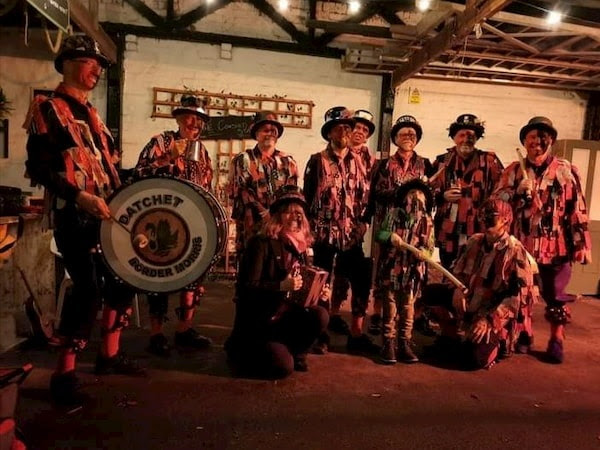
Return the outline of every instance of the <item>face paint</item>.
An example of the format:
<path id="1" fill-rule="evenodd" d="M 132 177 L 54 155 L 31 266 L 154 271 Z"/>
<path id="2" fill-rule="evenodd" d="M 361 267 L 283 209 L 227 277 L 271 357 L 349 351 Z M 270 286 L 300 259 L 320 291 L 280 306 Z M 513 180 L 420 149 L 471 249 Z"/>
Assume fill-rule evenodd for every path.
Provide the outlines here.
<path id="1" fill-rule="evenodd" d="M 547 132 L 542 130 L 538 130 L 538 136 L 540 140 L 540 146 L 544 152 L 545 153 L 551 145 L 552 141 L 551 137 Z"/>

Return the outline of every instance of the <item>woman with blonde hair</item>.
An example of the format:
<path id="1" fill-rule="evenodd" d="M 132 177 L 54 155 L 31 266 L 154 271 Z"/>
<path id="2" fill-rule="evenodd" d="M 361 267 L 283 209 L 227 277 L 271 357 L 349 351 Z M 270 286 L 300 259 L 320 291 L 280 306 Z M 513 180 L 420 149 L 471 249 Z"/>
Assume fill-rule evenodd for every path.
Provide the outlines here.
<path id="1" fill-rule="evenodd" d="M 232 333 L 225 347 L 234 368 L 241 375 L 265 378 L 283 378 L 295 371 L 307 371 L 306 354 L 312 344 L 328 323 L 328 315 L 325 309 L 319 306 L 306 307 L 291 300 L 291 292 L 301 289 L 303 281 L 299 273 L 301 266 L 306 264 L 306 251 L 313 242 L 306 216 L 307 205 L 299 187 L 287 184 L 279 189 L 270 208 L 270 216 L 263 225 L 261 232 L 250 239 L 240 265 L 237 284 L 236 314 Z"/>

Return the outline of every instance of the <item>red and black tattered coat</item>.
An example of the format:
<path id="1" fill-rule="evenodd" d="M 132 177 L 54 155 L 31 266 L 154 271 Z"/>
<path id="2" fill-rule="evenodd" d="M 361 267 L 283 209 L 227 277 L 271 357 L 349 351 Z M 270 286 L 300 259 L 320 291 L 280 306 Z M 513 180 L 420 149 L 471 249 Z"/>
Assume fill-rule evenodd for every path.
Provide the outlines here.
<path id="1" fill-rule="evenodd" d="M 415 179 L 422 179 L 430 175 L 432 171 L 431 163 L 427 158 L 419 156 L 415 151 L 406 161 L 402 158 L 400 152 L 396 152 L 392 157 L 378 161 L 375 165 L 371 179 L 370 187 L 369 210 L 369 217 L 374 213 L 374 221 L 373 226 L 375 234 L 379 230 L 384 219 L 389 209 L 393 207 L 394 199 L 396 188 L 402 184 Z"/>
<path id="2" fill-rule="evenodd" d="M 61 208 L 67 203 L 73 203 L 80 190 L 105 198 L 121 185 L 116 166 L 120 158 L 120 152 L 116 149 L 112 136 L 95 109 L 89 102 L 83 103 L 68 94 L 62 82 L 55 91 L 53 97 L 36 96 L 31 105 L 24 125 L 29 135 L 27 146 L 28 159 L 26 163 L 27 171 L 33 183 L 44 185 L 47 195 L 47 206 L 52 209 Z"/>
<path id="3" fill-rule="evenodd" d="M 361 191 L 356 193 L 358 201 L 356 203 L 357 206 L 363 205 L 364 201 L 368 201 L 370 189 L 370 181 L 372 176 L 375 159 L 366 145 L 363 145 L 357 148 L 351 148 L 352 152 L 357 156 L 361 163 L 359 168 L 368 182 L 363 186 Z M 356 214 L 363 214 L 364 210 L 359 210 Z"/>
<path id="4" fill-rule="evenodd" d="M 207 150 L 203 144 L 201 154 L 203 158 L 199 161 L 193 161 L 185 159 L 184 149 L 185 143 L 178 131 L 166 131 L 156 136 L 152 137 L 141 152 L 134 172 L 137 178 L 143 178 L 153 175 L 168 174 L 191 182 L 208 190 L 211 190 L 213 173 L 212 164 Z"/>
<path id="5" fill-rule="evenodd" d="M 540 297 L 539 287 L 536 282 L 537 266 L 532 256 L 528 254 L 524 246 L 513 236 L 506 232 L 492 244 L 487 243 L 484 233 L 478 233 L 470 238 L 453 266 L 453 274 L 463 282 L 468 289 L 467 302 L 467 311 L 473 315 L 474 319 L 486 317 L 491 320 L 496 329 L 502 328 L 508 319 L 517 319 L 521 311 L 539 301 Z"/>
<path id="6" fill-rule="evenodd" d="M 527 163 L 527 175 L 533 182 L 532 200 L 528 201 L 524 195 L 517 195 L 516 190 L 523 178 L 523 173 L 518 162 L 510 164 L 503 173 L 495 194 L 513 205 L 514 214 L 513 227 L 513 234 L 517 237 L 540 264 L 554 264 L 574 260 L 575 251 L 585 251 L 585 262 L 591 261 L 591 237 L 589 232 L 586 205 L 581 186 L 578 170 L 567 161 L 550 155 L 542 166 L 535 168 Z"/>
<path id="7" fill-rule="evenodd" d="M 451 254 L 457 254 L 461 247 L 465 245 L 468 239 L 476 233 L 484 231 L 480 227 L 477 216 L 480 207 L 491 195 L 502 173 L 503 165 L 496 155 L 492 152 L 475 149 L 468 161 L 459 156 L 455 147 L 445 154 L 443 160 L 439 158 L 438 175 L 432 178 L 431 184 L 436 196 L 437 210 L 434 218 L 436 237 L 436 244 L 441 250 Z M 461 187 L 461 199 L 456 203 L 444 201 L 443 193 L 452 187 Z"/>
<path id="8" fill-rule="evenodd" d="M 317 243 L 328 243 L 341 250 L 345 250 L 362 243 L 365 227 L 362 221 L 367 205 L 367 199 L 360 194 L 365 191 L 368 181 L 361 168 L 362 163 L 353 152 L 347 149 L 344 156 L 340 159 L 333 151 L 329 145 L 324 151 L 311 155 L 307 164 L 304 177 L 304 193 L 309 207 L 310 219 Z"/>
<path id="9" fill-rule="evenodd" d="M 230 197 L 233 201 L 232 219 L 236 220 L 237 234 L 237 244 L 240 249 L 244 247 L 250 237 L 257 233 L 263 218 L 269 212 L 269 207 L 275 198 L 275 192 L 284 185 L 297 185 L 298 175 L 297 164 L 292 156 L 276 149 L 271 156 L 263 154 L 256 145 L 253 149 L 248 149 L 234 157 L 231 164 Z"/>

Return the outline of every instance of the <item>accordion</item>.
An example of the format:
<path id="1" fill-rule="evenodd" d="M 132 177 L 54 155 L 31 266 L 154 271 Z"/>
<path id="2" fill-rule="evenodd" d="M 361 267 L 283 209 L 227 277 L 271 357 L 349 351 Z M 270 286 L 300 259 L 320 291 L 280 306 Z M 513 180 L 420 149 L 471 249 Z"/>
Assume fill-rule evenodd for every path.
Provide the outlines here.
<path id="1" fill-rule="evenodd" d="M 299 274 L 301 275 L 303 282 L 301 289 L 295 291 L 291 291 L 289 297 L 290 301 L 306 307 L 314 306 L 318 301 L 323 288 L 327 281 L 329 274 L 327 271 L 315 266 L 301 266 Z"/>

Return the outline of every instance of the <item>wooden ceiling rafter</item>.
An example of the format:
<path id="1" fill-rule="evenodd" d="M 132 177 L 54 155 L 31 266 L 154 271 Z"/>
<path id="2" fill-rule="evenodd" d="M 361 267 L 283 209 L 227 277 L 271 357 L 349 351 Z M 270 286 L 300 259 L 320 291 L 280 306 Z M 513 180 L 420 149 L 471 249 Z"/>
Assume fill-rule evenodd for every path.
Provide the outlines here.
<path id="1" fill-rule="evenodd" d="M 437 57 L 455 42 L 460 41 L 468 36 L 476 25 L 483 21 L 484 19 L 493 15 L 511 2 L 511 0 L 486 0 L 478 3 L 474 1 L 466 4 L 471 5 L 465 8 L 462 14 L 453 21 L 447 22 L 444 27 L 437 35 L 426 42 L 421 50 L 412 55 L 409 62 L 402 67 L 395 70 L 392 76 L 392 86 L 397 86 L 421 70 L 428 62 Z"/>

